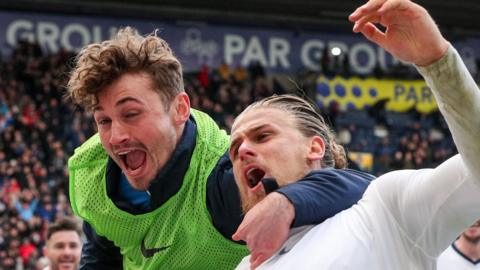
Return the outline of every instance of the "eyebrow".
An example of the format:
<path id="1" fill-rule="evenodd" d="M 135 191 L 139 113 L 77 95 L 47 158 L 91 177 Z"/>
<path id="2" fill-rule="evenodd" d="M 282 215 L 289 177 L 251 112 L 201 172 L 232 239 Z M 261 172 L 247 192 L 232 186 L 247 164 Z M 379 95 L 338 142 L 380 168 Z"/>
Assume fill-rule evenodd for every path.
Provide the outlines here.
<path id="1" fill-rule="evenodd" d="M 248 137 L 249 135 L 249 134 L 257 132 L 262 129 L 266 127 L 271 127 L 272 125 L 268 123 L 266 124 L 261 124 L 257 126 L 253 126 L 255 127 L 248 129 L 243 133 L 247 134 Z M 229 151 L 230 153 L 231 149 L 236 147 L 240 138 L 237 137 L 233 139 L 230 145 Z"/>
<path id="2" fill-rule="evenodd" d="M 266 127 L 271 127 L 272 125 L 268 123 L 264 124 L 261 124 L 252 128 L 251 128 L 247 131 L 248 135 L 250 133 L 254 133 Z"/>
<path id="3" fill-rule="evenodd" d="M 273 126 L 269 123 L 265 123 L 267 124 L 260 124 L 251 128 L 250 128 L 243 132 L 243 133 L 248 134 L 256 132 L 259 130 L 260 130 L 266 127 L 269 127 Z M 232 142 L 232 145 L 236 140 L 235 138 Z"/>
<path id="4" fill-rule="evenodd" d="M 135 102 L 140 104 L 144 104 L 142 102 L 135 98 L 131 97 L 124 97 L 116 102 L 115 107 L 118 107 L 130 101 Z M 99 105 L 95 105 L 93 109 L 94 113 L 96 111 L 102 111 L 104 110 L 102 106 Z"/>

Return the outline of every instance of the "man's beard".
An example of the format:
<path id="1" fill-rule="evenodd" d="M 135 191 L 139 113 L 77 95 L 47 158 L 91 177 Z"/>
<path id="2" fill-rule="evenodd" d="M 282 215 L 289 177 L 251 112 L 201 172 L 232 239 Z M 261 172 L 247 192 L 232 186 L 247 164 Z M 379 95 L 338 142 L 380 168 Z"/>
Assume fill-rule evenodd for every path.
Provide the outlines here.
<path id="1" fill-rule="evenodd" d="M 472 237 L 467 235 L 468 234 L 463 233 L 463 237 L 471 244 L 475 245 L 479 243 L 480 241 L 480 235 Z"/>
<path id="2" fill-rule="evenodd" d="M 242 205 L 242 209 L 244 214 L 245 214 L 258 203 L 266 197 L 265 193 L 262 188 L 262 192 L 253 194 L 252 196 L 248 196 L 246 190 L 244 190 L 240 192 Z"/>

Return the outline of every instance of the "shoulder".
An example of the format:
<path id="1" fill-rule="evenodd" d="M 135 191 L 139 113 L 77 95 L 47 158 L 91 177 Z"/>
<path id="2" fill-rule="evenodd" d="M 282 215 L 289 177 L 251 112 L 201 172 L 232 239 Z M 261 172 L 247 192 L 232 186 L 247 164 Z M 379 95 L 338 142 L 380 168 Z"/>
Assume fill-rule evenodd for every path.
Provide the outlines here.
<path id="1" fill-rule="evenodd" d="M 304 179 L 315 180 L 315 179 L 319 180 L 340 181 L 352 181 L 369 182 L 375 179 L 375 176 L 361 171 L 349 169 L 341 169 L 325 168 L 327 169 L 316 170 L 306 175 Z"/>
<path id="2" fill-rule="evenodd" d="M 93 162 L 100 161 L 104 162 L 108 157 L 108 155 L 102 145 L 98 133 L 91 137 L 79 147 L 75 149 L 74 155 L 69 159 L 68 163 L 68 167 L 71 168 L 84 165 Z"/>
<path id="3" fill-rule="evenodd" d="M 206 147 L 208 152 L 212 152 L 218 155 L 223 154 L 225 150 L 229 148 L 229 137 L 225 131 L 220 129 L 213 119 L 205 113 L 192 109 L 191 112 L 196 126 L 197 134 L 196 138 L 197 144 L 201 144 Z"/>
<path id="4" fill-rule="evenodd" d="M 460 265 L 465 258 L 455 251 L 451 244 L 450 246 L 443 251 L 440 255 L 437 260 L 437 269 L 442 270 L 450 269 L 454 269 Z"/>

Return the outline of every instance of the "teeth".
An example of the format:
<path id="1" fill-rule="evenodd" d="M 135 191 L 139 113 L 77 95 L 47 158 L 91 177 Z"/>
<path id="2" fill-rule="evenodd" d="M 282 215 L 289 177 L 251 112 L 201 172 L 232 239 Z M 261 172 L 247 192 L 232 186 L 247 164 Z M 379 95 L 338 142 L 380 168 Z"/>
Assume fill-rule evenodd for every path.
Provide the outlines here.
<path id="1" fill-rule="evenodd" d="M 118 152 L 117 155 L 127 155 L 130 151 L 131 153 L 131 150 L 127 150 L 127 151 Z"/>

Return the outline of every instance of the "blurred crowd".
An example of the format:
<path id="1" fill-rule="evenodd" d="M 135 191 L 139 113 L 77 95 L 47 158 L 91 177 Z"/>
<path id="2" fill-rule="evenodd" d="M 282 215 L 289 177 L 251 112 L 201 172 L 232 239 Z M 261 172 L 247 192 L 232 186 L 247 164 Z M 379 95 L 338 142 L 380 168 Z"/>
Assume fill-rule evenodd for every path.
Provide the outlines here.
<path id="1" fill-rule="evenodd" d="M 67 161 L 73 150 L 94 133 L 95 129 L 90 116 L 62 98 L 74 54 L 63 51 L 52 55 L 44 55 L 37 45 L 23 42 L 8 59 L 0 59 L 0 269 L 41 269 L 42 248 L 45 242 L 45 231 L 48 224 L 63 217 L 72 215 L 68 200 L 68 176 L 66 170 Z M 433 166 L 455 151 L 442 117 L 438 114 L 426 115 L 412 114 L 404 127 L 390 122 L 388 118 L 379 118 L 383 114 L 372 113 L 364 115 L 374 123 L 371 127 L 362 125 L 356 120 L 349 121 L 346 115 L 360 112 L 340 112 L 333 106 L 322 111 L 337 133 L 341 142 L 351 151 L 374 153 L 374 164 L 370 171 L 378 175 L 392 169 L 427 167 Z M 261 64 L 255 63 L 248 67 L 221 65 L 215 68 L 203 66 L 199 72 L 185 74 L 185 87 L 191 99 L 192 106 L 209 114 L 226 130 L 230 130 L 234 117 L 252 102 L 267 96 L 289 92 L 267 74 Z M 312 89 L 304 89 L 307 94 Z"/>
<path id="2" fill-rule="evenodd" d="M 0 269 L 27 269 L 39 269 L 39 260 L 45 240 L 45 231 L 48 224 L 64 216 L 72 215 L 67 195 L 68 187 L 68 179 L 66 168 L 68 157 L 74 149 L 94 132 L 88 121 L 89 117 L 64 101 L 62 97 L 68 74 L 68 64 L 74 55 L 63 51 L 53 55 L 43 55 L 39 47 L 33 44 L 21 43 L 12 53 L 9 58 L 0 60 L 0 225 Z"/>
<path id="3" fill-rule="evenodd" d="M 259 63 L 255 63 L 248 67 L 237 66 L 233 69 L 223 62 L 216 70 L 204 65 L 198 73 L 189 74 L 185 74 L 185 88 L 190 97 L 192 107 L 199 109 L 213 117 L 213 118 L 220 126 L 228 131 L 231 127 L 235 116 L 241 112 L 250 104 L 254 101 L 276 94 L 282 94 L 284 91 L 277 82 L 267 77 L 264 69 Z"/>

